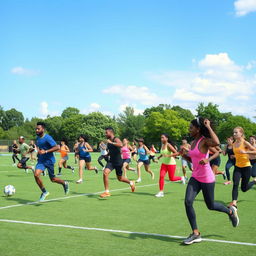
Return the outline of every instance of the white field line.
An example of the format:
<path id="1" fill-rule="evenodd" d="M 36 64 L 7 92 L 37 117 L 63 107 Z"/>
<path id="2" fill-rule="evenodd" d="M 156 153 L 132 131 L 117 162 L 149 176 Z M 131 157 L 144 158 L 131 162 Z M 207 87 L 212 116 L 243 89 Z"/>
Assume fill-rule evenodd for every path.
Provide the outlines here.
<path id="1" fill-rule="evenodd" d="M 16 220 L 0 219 L 0 222 L 10 223 L 23 224 L 29 225 L 44 226 L 62 228 L 75 229 L 93 231 L 109 232 L 114 233 L 119 233 L 135 235 L 146 236 L 162 237 L 169 238 L 177 239 L 181 240 L 185 238 L 186 237 L 172 235 L 168 235 L 153 233 L 140 232 L 136 232 L 121 230 L 108 229 L 100 228 L 94 228 L 79 226 L 68 225 L 58 224 L 41 223 L 37 222 L 22 221 Z M 208 239 L 204 239 L 204 238 L 201 240 L 205 241 L 219 243 L 231 244 L 249 246 L 256 246 L 256 244 L 252 243 L 233 241 L 224 240 Z"/>
<path id="2" fill-rule="evenodd" d="M 27 205 L 32 205 L 49 202 L 61 200 L 65 200 L 67 199 L 80 197 L 85 196 L 97 195 L 102 193 L 105 191 L 98 191 L 100 192 L 90 193 L 86 193 L 77 195 L 61 197 L 57 198 L 50 199 L 43 202 L 36 201 L 32 202 L 30 202 L 23 204 L 19 204 L 6 206 L 0 207 L 0 210 L 5 209 L 11 208 L 24 206 Z M 150 184 L 138 186 L 136 186 L 136 188 L 140 188 L 154 186 L 158 185 L 158 183 L 154 183 L 156 184 Z M 110 191 L 110 192 L 114 192 L 126 190 L 130 189 L 130 187 L 126 187 L 126 188 L 115 189 Z"/>

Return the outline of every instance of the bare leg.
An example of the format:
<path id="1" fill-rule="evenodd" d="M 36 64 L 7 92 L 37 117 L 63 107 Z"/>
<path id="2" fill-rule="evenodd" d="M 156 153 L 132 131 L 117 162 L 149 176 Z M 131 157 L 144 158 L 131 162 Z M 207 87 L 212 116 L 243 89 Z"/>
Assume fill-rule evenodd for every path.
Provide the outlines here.
<path id="1" fill-rule="evenodd" d="M 154 173 L 150 170 L 150 166 L 148 165 L 144 165 L 144 167 L 146 171 L 146 172 L 150 173 L 150 174 L 153 180 L 154 178 Z"/>
<path id="2" fill-rule="evenodd" d="M 34 173 L 34 177 L 37 184 L 42 191 L 43 191 L 44 187 L 43 183 L 40 177 L 40 176 L 42 172 L 42 170 L 38 169 L 36 169 Z"/>
<path id="3" fill-rule="evenodd" d="M 104 169 L 103 173 L 103 177 L 104 187 L 106 192 L 109 192 L 109 182 L 108 177 L 111 171 L 111 170 L 107 168 L 105 169 Z"/>
<path id="4" fill-rule="evenodd" d="M 141 178 L 141 168 L 143 164 L 143 162 L 138 162 L 137 166 L 138 180 L 142 179 Z"/>
<path id="5" fill-rule="evenodd" d="M 85 161 L 83 160 L 79 160 L 79 179 L 82 180 L 83 178 L 83 172 L 85 165 Z"/>

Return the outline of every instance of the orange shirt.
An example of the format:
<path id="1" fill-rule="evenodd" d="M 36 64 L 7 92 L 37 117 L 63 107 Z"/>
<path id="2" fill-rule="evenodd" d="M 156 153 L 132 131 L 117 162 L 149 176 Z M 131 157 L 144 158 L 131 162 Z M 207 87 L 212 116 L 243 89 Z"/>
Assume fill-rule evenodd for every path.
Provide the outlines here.
<path id="1" fill-rule="evenodd" d="M 67 154 L 67 146 L 65 145 L 60 147 L 60 151 L 59 151 L 62 158 L 67 156 L 68 152 Z"/>
<path id="2" fill-rule="evenodd" d="M 236 162 L 236 166 L 241 168 L 251 166 L 248 154 L 240 153 L 241 149 L 242 151 L 246 151 L 246 149 L 243 142 L 242 141 L 239 147 L 235 147 L 235 144 L 233 144 L 233 151 L 235 156 Z"/>

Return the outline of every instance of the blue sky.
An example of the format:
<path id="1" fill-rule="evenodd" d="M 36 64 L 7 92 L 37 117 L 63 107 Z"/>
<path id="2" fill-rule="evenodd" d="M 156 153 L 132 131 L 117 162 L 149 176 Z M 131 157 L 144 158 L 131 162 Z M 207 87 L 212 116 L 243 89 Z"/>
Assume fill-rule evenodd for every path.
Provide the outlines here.
<path id="1" fill-rule="evenodd" d="M 0 1 L 0 84 L 1 88 L 0 103 L 6 110 L 13 107 L 23 112 L 26 117 L 54 115 L 59 115 L 63 109 L 69 106 L 77 107 L 84 113 L 99 111 L 109 114 L 117 114 L 128 105 L 133 106 L 138 114 L 147 107 L 161 103 L 179 105 L 194 110 L 199 102 L 213 102 L 220 105 L 221 110 L 253 117 L 256 111 L 255 95 L 256 83 L 256 36 L 255 32 L 256 16 L 256 0 L 217 0 L 213 1 L 167 0 L 152 1 L 118 0 L 93 0 L 73 1 L 69 0 L 19 1 Z"/>

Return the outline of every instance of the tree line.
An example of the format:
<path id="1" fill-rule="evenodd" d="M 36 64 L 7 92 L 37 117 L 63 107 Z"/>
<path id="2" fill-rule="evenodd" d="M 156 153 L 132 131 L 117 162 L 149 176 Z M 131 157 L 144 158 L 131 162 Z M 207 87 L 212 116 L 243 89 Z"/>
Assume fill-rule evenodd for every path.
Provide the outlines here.
<path id="1" fill-rule="evenodd" d="M 123 138 L 127 138 L 131 141 L 137 138 L 143 137 L 147 143 L 159 144 L 159 137 L 161 133 L 167 133 L 171 136 L 172 140 L 178 142 L 183 138 L 188 138 L 188 128 L 191 120 L 199 116 L 207 118 L 211 121 L 216 132 L 223 143 L 227 137 L 232 136 L 233 128 L 237 126 L 242 126 L 245 130 L 247 136 L 256 135 L 256 123 L 246 117 L 239 115 L 234 115 L 230 112 L 221 112 L 218 105 L 211 103 L 206 104 L 200 103 L 196 110 L 196 115 L 193 115 L 191 111 L 178 106 L 174 106 L 163 104 L 145 109 L 144 114 L 135 115 L 133 107 L 127 107 L 122 113 L 117 116 L 112 117 L 99 112 L 94 112 L 87 114 L 81 114 L 77 108 L 69 107 L 62 112 L 61 116 L 47 117 L 44 121 L 46 124 L 48 133 L 50 134 L 58 141 L 64 138 L 71 143 L 75 141 L 80 133 L 87 135 L 92 145 L 96 145 L 102 140 L 104 140 L 104 129 L 109 126 L 113 127 L 116 131 L 117 135 Z M 17 138 L 21 135 L 31 139 L 35 137 L 35 124 L 43 119 L 35 117 L 30 119 L 25 119 L 23 113 L 13 108 L 5 111 L 0 105 L 0 139 L 12 140 Z"/>

